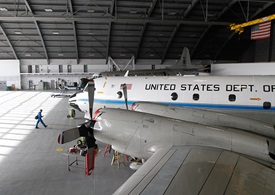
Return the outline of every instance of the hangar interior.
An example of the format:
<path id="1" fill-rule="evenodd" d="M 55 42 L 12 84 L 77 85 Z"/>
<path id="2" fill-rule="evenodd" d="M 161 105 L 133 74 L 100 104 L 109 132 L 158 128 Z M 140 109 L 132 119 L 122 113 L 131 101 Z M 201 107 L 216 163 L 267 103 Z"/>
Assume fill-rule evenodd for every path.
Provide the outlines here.
<path id="1" fill-rule="evenodd" d="M 4 76 L 19 77 L 23 81 L 15 88 L 30 89 L 29 80 L 37 84 L 42 79 L 50 82 L 49 76 L 55 80 L 61 79 L 71 84 L 78 81 L 82 77 L 88 76 L 92 73 L 114 69 L 110 64 L 110 58 L 120 65 L 126 65 L 130 59 L 134 59 L 135 69 L 151 69 L 153 64 L 155 68 L 163 68 L 175 64 L 179 59 L 184 47 L 189 48 L 192 63 L 206 65 L 223 62 L 271 62 L 275 60 L 274 25 L 271 25 L 271 33 L 270 38 L 261 40 L 251 40 L 251 26 L 244 27 L 244 32 L 240 34 L 230 30 L 230 23 L 239 24 L 272 15 L 275 5 L 274 1 L 246 0 L 140 0 L 133 1 L 125 0 L 47 0 L 43 1 L 25 0 L 2 0 L 0 4 L 0 67 L 14 63 L 19 65 L 19 75 L 0 75 L 2 80 L 8 80 Z"/>
<path id="2" fill-rule="evenodd" d="M 84 122 L 83 113 L 77 112 L 74 120 L 66 117 L 68 113 L 68 98 L 51 98 L 52 91 L 44 91 L 44 89 L 57 89 L 59 84 L 73 85 L 79 82 L 80 78 L 90 77 L 95 73 L 122 68 L 128 65 L 128 69 L 162 69 L 177 64 L 185 47 L 189 49 L 193 66 L 199 65 L 205 67 L 211 65 L 212 74 L 238 75 L 243 74 L 275 74 L 275 36 L 274 17 L 275 4 L 274 0 L 0 0 L 0 166 L 0 194 L 96 194 L 112 194 L 135 172 L 128 167 L 123 165 L 119 169 L 115 166 L 110 166 L 112 154 L 102 155 L 102 150 L 95 163 L 96 168 L 91 176 L 85 176 L 82 163 L 68 171 L 65 157 L 62 153 L 72 146 L 72 142 L 61 146 L 57 142 L 58 135 L 62 132 Z M 265 39 L 251 40 L 251 23 L 244 28 L 242 33 L 230 30 L 230 25 L 247 23 L 259 18 L 271 21 L 270 37 Z M 36 129 L 34 116 L 43 107 L 44 120 L 49 126 L 45 129 L 40 124 L 40 129 Z M 249 186 L 256 186 L 263 183 L 258 181 Z M 106 144 L 99 143 L 99 147 L 103 150 Z M 255 179 L 262 178 L 251 174 Z M 270 179 L 275 174 L 269 174 Z"/>

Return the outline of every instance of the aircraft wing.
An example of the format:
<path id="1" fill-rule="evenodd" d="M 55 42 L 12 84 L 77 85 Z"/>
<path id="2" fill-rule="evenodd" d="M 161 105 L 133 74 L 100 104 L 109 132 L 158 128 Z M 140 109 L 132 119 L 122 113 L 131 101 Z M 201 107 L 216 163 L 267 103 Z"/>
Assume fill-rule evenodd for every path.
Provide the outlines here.
<path id="1" fill-rule="evenodd" d="M 275 170 L 238 154 L 223 150 L 203 147 L 188 147 L 176 147 L 160 149 L 143 165 L 114 193 L 117 194 L 219 194 L 274 194 L 275 190 Z"/>

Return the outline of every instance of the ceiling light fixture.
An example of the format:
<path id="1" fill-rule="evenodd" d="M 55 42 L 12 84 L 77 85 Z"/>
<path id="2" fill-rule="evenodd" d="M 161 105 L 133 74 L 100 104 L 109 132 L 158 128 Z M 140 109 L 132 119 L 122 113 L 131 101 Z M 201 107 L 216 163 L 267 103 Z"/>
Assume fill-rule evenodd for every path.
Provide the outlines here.
<path id="1" fill-rule="evenodd" d="M 177 12 L 172 11 L 167 13 L 169 14 L 168 15 L 172 16 L 177 14 L 175 13 Z"/>
<path id="2" fill-rule="evenodd" d="M 135 10 L 130 10 L 129 13 L 131 14 L 135 14 L 139 11 Z"/>
<path id="3" fill-rule="evenodd" d="M 51 32 L 56 35 L 59 34 L 59 33 L 60 32 L 56 31 Z"/>
<path id="4" fill-rule="evenodd" d="M 15 34 L 22 34 L 22 32 L 20 31 L 14 31 Z"/>
<path id="5" fill-rule="evenodd" d="M 92 9 L 88 9 L 87 12 L 92 13 L 94 13 L 96 11 Z"/>
<path id="6" fill-rule="evenodd" d="M 58 56 L 63 56 L 63 53 L 58 53 Z"/>
<path id="7" fill-rule="evenodd" d="M 0 6 L 0 11 L 8 11 L 7 8 L 1 7 Z"/>
<path id="8" fill-rule="evenodd" d="M 44 8 L 45 12 L 52 12 L 54 11 L 50 8 L 45 8 L 45 10 Z"/>

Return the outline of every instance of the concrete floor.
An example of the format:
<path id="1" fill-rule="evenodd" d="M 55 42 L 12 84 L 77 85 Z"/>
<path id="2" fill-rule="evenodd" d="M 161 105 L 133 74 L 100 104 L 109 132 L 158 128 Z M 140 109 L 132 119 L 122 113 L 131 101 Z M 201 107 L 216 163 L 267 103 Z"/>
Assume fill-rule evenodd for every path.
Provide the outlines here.
<path id="1" fill-rule="evenodd" d="M 57 194 L 76 195 L 92 195 L 111 194 L 131 176 L 134 171 L 122 164 L 118 170 L 117 165 L 111 165 L 112 154 L 108 154 L 103 158 L 103 151 L 106 144 L 98 143 L 102 153 L 97 156 L 95 163 L 95 169 L 91 176 L 85 176 L 84 169 L 84 163 L 80 163 L 77 167 L 72 167 L 70 172 L 67 168 L 67 158 L 63 153 L 67 151 L 70 147 L 76 144 L 76 141 L 62 145 L 57 144 L 57 137 L 61 131 L 74 127 L 84 121 L 83 114 L 76 112 L 76 119 L 69 119 L 66 117 L 68 113 L 67 98 L 50 98 L 52 92 L 32 91 L 0 91 L 0 194 L 7 195 L 37 195 L 48 194 L 53 195 Z M 43 109 L 44 121 L 49 126 L 45 128 L 40 124 L 40 129 L 35 129 L 36 120 L 34 118 L 40 108 Z"/>

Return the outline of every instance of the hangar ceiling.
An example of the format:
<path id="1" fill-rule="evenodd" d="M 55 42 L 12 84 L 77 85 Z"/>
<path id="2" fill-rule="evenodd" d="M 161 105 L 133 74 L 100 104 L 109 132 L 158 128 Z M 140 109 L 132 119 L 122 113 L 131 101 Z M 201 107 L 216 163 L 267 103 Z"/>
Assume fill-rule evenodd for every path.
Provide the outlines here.
<path id="1" fill-rule="evenodd" d="M 229 23 L 242 23 L 254 19 L 272 14 L 275 7 L 274 1 L 258 0 L 130 0 L 29 0 L 0 0 L 0 59 L 46 59 L 48 63 L 52 59 L 96 59 L 107 59 L 109 55 L 114 59 L 129 59 L 134 55 L 136 60 L 143 59 L 161 59 L 161 63 L 166 59 L 178 59 L 184 47 L 189 48 L 192 59 L 211 60 L 238 60 L 241 53 L 250 45 L 250 28 L 246 29 L 244 33 L 239 35 L 229 30 Z"/>

